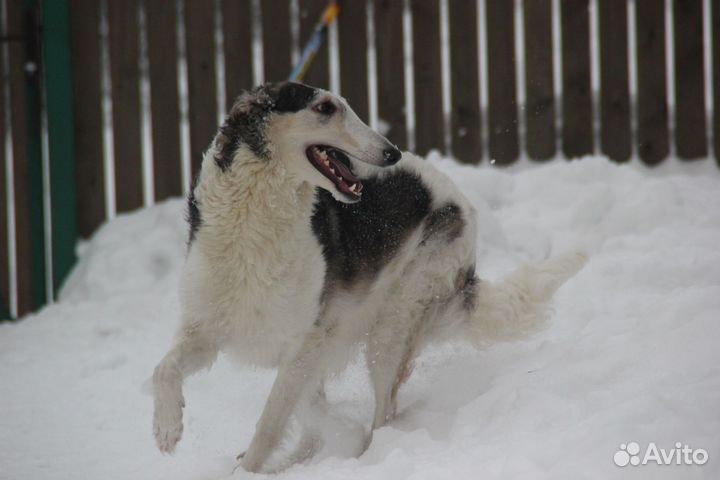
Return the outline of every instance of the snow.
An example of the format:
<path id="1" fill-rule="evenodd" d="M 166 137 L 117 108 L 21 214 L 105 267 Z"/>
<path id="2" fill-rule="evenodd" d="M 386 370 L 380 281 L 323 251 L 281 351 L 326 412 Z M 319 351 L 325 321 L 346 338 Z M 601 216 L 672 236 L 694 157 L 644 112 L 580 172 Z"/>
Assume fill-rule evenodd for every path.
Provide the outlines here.
<path id="1" fill-rule="evenodd" d="M 358 361 L 329 386 L 327 411 L 322 415 L 327 447 L 308 464 L 294 466 L 278 476 L 287 479 L 410 478 L 414 479 L 719 478 L 720 460 L 720 175 L 710 159 L 694 166 L 675 163 L 655 171 L 634 164 L 619 166 L 598 157 L 504 170 L 463 166 L 431 154 L 430 160 L 453 177 L 477 208 L 480 228 L 478 272 L 493 279 L 522 263 L 581 246 L 592 254 L 588 265 L 556 294 L 554 317 L 546 330 L 525 341 L 493 345 L 479 352 L 462 345 L 445 345 L 423 353 L 408 384 L 400 391 L 398 419 L 376 432 L 369 450 L 359 458 L 348 457 L 372 412 L 372 396 L 364 367 Z M 176 286 L 184 255 L 183 202 L 173 200 L 112 220 L 80 248 L 81 259 L 58 302 L 19 322 L 0 326 L 0 479 L 213 479 L 253 477 L 242 470 L 232 475 L 235 455 L 247 447 L 275 373 L 236 366 L 222 357 L 211 370 L 190 378 L 186 385 L 185 434 L 174 457 L 157 452 L 151 434 L 152 401 L 143 386 L 170 342 L 178 314 Z M 616 466 L 612 459 L 621 444 L 633 441 L 671 450 L 676 442 L 707 450 L 710 459 L 704 466 Z"/>

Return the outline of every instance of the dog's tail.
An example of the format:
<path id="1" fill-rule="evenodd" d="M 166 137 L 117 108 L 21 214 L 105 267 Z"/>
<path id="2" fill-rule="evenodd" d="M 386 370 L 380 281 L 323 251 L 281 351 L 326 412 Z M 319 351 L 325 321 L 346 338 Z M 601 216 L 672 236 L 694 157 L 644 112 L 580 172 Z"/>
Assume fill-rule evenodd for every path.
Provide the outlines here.
<path id="1" fill-rule="evenodd" d="M 573 253 L 551 258 L 533 266 L 524 266 L 498 282 L 476 281 L 474 292 L 473 310 L 466 324 L 466 333 L 472 342 L 479 345 L 494 341 L 517 339 L 536 331 L 542 326 L 550 311 L 549 304 L 552 297 L 562 284 L 580 270 L 588 260 L 584 253 Z"/>

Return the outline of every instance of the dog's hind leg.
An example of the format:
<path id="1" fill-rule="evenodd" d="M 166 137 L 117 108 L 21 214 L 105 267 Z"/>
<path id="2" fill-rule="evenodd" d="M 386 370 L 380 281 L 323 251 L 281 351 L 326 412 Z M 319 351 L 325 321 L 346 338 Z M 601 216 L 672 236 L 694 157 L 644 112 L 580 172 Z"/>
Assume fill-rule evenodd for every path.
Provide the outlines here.
<path id="1" fill-rule="evenodd" d="M 378 322 L 371 331 L 365 354 L 375 398 L 375 407 L 372 425 L 370 429 L 366 434 L 358 456 L 365 452 L 372 441 L 374 430 L 383 426 L 395 416 L 397 403 L 397 393 L 401 384 L 409 378 L 415 353 L 415 340 L 418 336 L 414 330 L 405 330 L 406 325 L 402 321 L 396 323 L 397 318 L 381 316 Z"/>
<path id="2" fill-rule="evenodd" d="M 182 421 L 182 410 L 185 405 L 182 393 L 182 385 L 184 378 L 204 367 L 210 365 L 216 359 L 218 351 L 217 345 L 210 341 L 195 328 L 187 327 L 181 331 L 173 346 L 154 370 L 153 379 L 154 404 L 153 431 L 158 448 L 165 453 L 172 453 L 181 437 L 183 428 Z"/>
<path id="3" fill-rule="evenodd" d="M 413 345 L 412 335 L 405 332 L 393 332 L 393 334 L 382 338 L 374 337 L 369 343 L 366 353 L 366 357 L 375 395 L 375 409 L 372 430 L 379 428 L 392 419 L 396 412 L 396 400 L 398 388 L 409 376 L 412 366 L 413 352 L 412 343 Z"/>

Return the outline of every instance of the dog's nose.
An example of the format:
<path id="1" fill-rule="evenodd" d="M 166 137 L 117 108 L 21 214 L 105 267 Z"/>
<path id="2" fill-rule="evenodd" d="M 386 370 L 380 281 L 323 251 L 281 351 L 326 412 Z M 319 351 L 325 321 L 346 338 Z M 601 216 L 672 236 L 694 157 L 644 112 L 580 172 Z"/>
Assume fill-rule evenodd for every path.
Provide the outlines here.
<path id="1" fill-rule="evenodd" d="M 383 151 L 383 155 L 385 164 L 389 166 L 395 164 L 402 158 L 402 154 L 400 150 L 394 147 L 388 148 Z"/>

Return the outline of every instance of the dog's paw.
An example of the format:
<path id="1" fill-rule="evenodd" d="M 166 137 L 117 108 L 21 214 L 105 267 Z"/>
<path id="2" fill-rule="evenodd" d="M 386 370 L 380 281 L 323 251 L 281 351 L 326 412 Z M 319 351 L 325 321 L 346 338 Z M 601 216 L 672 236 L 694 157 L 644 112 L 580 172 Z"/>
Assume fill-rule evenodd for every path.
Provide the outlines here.
<path id="1" fill-rule="evenodd" d="M 261 469 L 262 465 L 256 462 L 249 462 L 245 460 L 246 452 L 241 452 L 236 458 L 237 462 L 232 472 L 233 474 L 237 472 L 243 470 L 252 473 L 262 473 Z"/>
<path id="2" fill-rule="evenodd" d="M 157 446 L 161 452 L 171 454 L 174 452 L 176 445 L 180 439 L 183 431 L 182 416 L 182 409 L 184 406 L 184 402 L 181 397 L 179 400 L 168 402 L 163 402 L 155 408 L 153 423 L 153 431 Z"/>
<path id="3" fill-rule="evenodd" d="M 247 451 L 238 455 L 238 464 L 235 469 L 242 469 L 248 472 L 255 473 L 270 473 L 274 470 L 269 470 L 265 464 L 267 463 L 269 449 L 265 447 L 264 442 L 252 442 Z M 259 443 L 263 445 L 258 445 Z"/>

